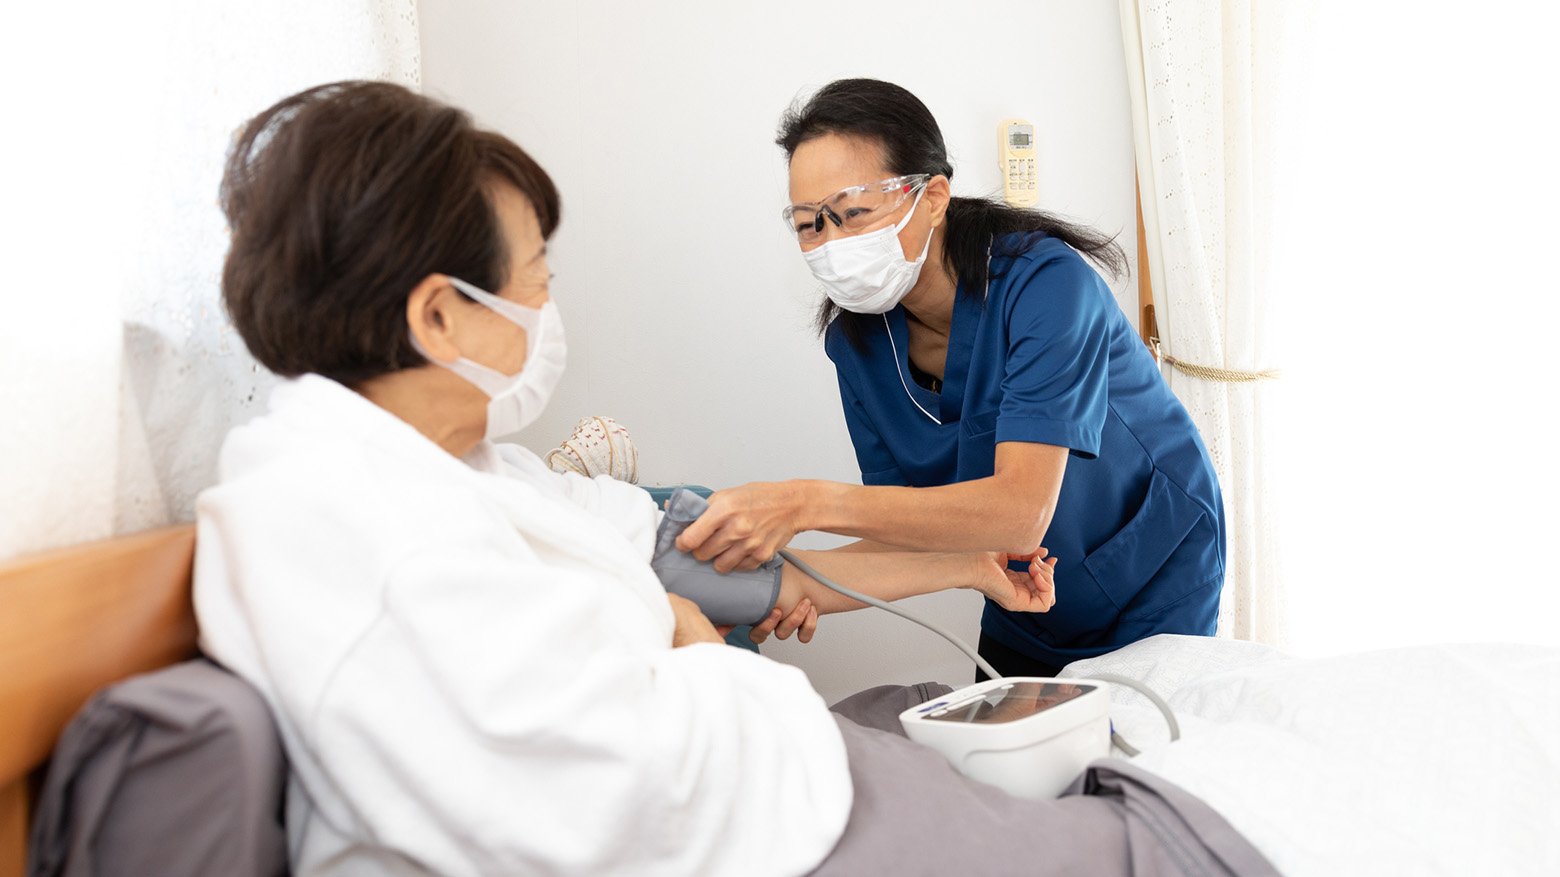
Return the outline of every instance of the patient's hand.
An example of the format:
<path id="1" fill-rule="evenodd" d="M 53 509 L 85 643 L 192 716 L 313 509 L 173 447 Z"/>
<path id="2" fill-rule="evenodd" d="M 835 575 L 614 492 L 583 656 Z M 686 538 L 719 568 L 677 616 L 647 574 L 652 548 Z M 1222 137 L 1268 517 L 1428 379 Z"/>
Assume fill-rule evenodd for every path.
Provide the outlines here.
<path id="1" fill-rule="evenodd" d="M 762 622 L 752 628 L 749 637 L 755 644 L 764 642 L 772 632 L 779 639 L 787 639 L 793 633 L 797 633 L 799 642 L 809 644 L 818 623 L 818 612 L 809 599 L 803 597 L 787 615 L 781 607 L 776 606 Z"/>
<path id="2" fill-rule="evenodd" d="M 1048 557 L 1046 549 L 1040 547 L 1034 555 L 1027 557 L 1014 556 L 999 552 L 976 555 L 977 574 L 975 588 L 1009 611 L 1026 612 L 1046 612 L 1055 605 L 1054 569 L 1056 558 Z M 1012 560 L 1030 560 L 1026 574 L 1009 570 L 1007 565 Z"/>
<path id="3" fill-rule="evenodd" d="M 678 595 L 669 593 L 667 596 L 674 614 L 675 624 L 672 645 L 675 648 L 703 642 L 724 644 L 724 640 L 713 625 L 694 602 Z"/>

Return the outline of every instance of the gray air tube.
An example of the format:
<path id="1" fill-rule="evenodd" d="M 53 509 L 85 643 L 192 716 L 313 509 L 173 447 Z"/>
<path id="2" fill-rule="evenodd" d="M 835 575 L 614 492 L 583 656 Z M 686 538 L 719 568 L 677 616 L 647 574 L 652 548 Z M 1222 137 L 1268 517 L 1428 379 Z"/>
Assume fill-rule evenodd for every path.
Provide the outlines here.
<path id="1" fill-rule="evenodd" d="M 665 515 L 657 532 L 651 566 L 668 592 L 686 598 L 697 604 L 711 623 L 718 625 L 754 625 L 764 620 L 779 600 L 783 562 L 778 556 L 752 571 L 717 572 L 711 562 L 699 561 L 690 554 L 678 550 L 675 544 L 679 535 L 709 508 L 707 500 L 688 490 L 678 489 L 668 500 Z"/>

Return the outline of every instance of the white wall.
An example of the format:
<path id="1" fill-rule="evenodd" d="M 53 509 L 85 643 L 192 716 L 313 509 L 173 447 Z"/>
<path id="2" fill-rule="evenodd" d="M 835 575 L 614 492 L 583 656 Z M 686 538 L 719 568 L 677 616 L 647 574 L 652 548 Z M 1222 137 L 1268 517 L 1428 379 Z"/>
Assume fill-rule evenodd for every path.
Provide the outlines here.
<path id="1" fill-rule="evenodd" d="M 777 216 L 786 195 L 784 159 L 772 142 L 780 112 L 795 99 L 840 76 L 871 76 L 903 84 L 925 101 L 941 124 L 956 166 L 956 194 L 999 192 L 994 132 L 999 118 L 1018 115 L 1036 121 L 1042 206 L 1119 233 L 1131 251 L 1135 225 L 1130 122 L 1116 3 L 1057 0 L 1019 4 L 955 4 L 943 2 L 768 3 L 707 0 L 674 4 L 422 0 L 419 5 L 425 91 L 472 110 L 480 122 L 514 137 L 552 173 L 563 194 L 564 222 L 553 243 L 554 292 L 569 329 L 571 366 L 551 410 L 522 437 L 539 452 L 565 439 L 577 417 L 605 413 L 630 426 L 640 449 L 642 481 L 727 486 L 754 480 L 812 477 L 856 482 L 859 476 L 842 419 L 833 371 L 808 323 L 819 294 Z M 829 698 L 882 682 L 968 681 L 974 671 L 951 647 L 891 616 L 871 611 L 825 618 L 812 645 L 766 644 L 765 653 L 801 665 Z M 910 606 L 947 622 L 974 642 L 981 600 L 966 591 L 920 598 Z M 1126 279 L 1116 286 L 1130 313 L 1134 296 Z M 835 544 L 833 538 L 813 535 L 803 545 Z"/>
<path id="2" fill-rule="evenodd" d="M 0 40 L 0 71 L 18 134 L 0 141 L 0 189 L 7 205 L 5 317 L 0 328 L 0 558 L 192 519 L 195 496 L 215 480 L 219 445 L 229 428 L 259 413 L 275 379 L 254 363 L 224 315 L 217 287 L 228 240 L 216 193 L 233 130 L 273 102 L 310 85 L 348 78 L 380 78 L 415 86 L 418 71 L 416 6 L 351 0 L 272 0 L 238 3 L 160 0 L 150 3 L 99 5 L 84 14 L 79 4 L 11 4 Z"/>

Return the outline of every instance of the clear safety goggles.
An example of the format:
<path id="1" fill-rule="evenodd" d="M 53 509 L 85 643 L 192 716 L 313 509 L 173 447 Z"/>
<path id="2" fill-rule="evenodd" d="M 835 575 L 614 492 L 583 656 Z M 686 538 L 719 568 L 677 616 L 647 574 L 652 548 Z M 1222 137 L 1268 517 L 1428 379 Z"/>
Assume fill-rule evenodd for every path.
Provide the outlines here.
<path id="1" fill-rule="evenodd" d="M 792 204 L 782 210 L 782 220 L 803 246 L 822 240 L 826 219 L 848 234 L 859 233 L 879 223 L 898 209 L 910 195 L 924 187 L 931 178 L 930 174 L 912 174 L 886 179 L 878 182 L 844 188 L 820 202 Z"/>

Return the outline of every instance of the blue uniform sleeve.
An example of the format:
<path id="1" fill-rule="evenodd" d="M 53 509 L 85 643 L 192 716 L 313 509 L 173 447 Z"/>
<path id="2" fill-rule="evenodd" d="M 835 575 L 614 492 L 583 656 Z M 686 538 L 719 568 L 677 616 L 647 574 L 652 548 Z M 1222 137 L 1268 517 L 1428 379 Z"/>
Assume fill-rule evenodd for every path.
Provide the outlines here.
<path id="1" fill-rule="evenodd" d="M 1109 324 L 1107 307 L 1115 307 L 1114 300 L 1101 292 L 1102 283 L 1096 273 L 1075 253 L 1068 258 L 1050 259 L 1035 268 L 1014 266 L 1028 275 L 1016 277 L 1007 301 L 1008 325 L 1006 360 L 994 440 L 1050 444 L 1067 448 L 1088 459 L 1096 458 L 1108 409 Z"/>
<path id="2" fill-rule="evenodd" d="M 869 485 L 907 486 L 907 482 L 893 457 L 873 426 L 862 404 L 852 390 L 843 373 L 839 373 L 838 377 L 845 418 L 861 471 L 862 484 Z"/>

